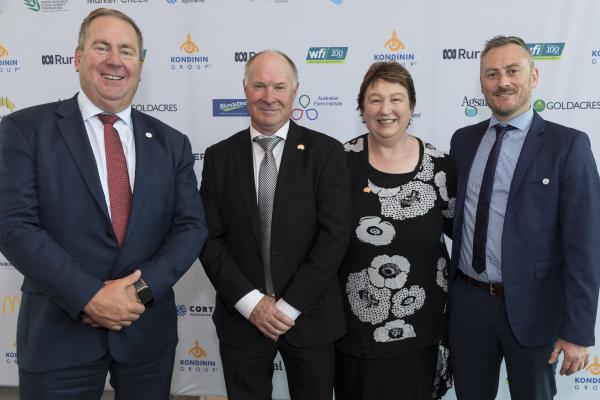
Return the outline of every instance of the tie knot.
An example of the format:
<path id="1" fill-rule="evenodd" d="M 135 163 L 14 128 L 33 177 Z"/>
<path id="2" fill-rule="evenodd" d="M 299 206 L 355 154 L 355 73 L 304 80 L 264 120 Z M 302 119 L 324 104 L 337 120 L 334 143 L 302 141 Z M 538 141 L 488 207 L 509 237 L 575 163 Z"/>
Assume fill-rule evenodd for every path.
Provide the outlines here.
<path id="1" fill-rule="evenodd" d="M 276 136 L 265 137 L 263 136 L 259 136 L 254 138 L 254 142 L 258 143 L 265 152 L 272 152 L 273 148 L 282 140 L 284 140 L 280 137 Z"/>
<path id="2" fill-rule="evenodd" d="M 116 114 L 99 113 L 101 114 L 97 114 L 97 116 L 101 122 L 105 125 L 110 125 L 112 126 L 116 121 L 120 119 Z"/>
<path id="3" fill-rule="evenodd" d="M 517 129 L 517 128 L 511 125 L 503 125 L 499 123 L 494 126 L 496 133 L 497 138 L 501 138 L 508 131 Z"/>

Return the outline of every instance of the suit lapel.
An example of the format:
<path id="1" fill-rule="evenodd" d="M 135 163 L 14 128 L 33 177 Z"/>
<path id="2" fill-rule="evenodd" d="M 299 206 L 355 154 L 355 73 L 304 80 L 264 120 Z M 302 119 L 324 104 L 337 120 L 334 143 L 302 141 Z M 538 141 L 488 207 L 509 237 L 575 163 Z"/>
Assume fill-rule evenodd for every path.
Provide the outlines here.
<path id="1" fill-rule="evenodd" d="M 252 230 L 258 243 L 260 244 L 260 231 L 256 190 L 254 174 L 253 156 L 253 152 L 249 129 L 246 129 L 238 134 L 234 143 L 234 165 L 242 200 L 246 209 L 251 223 Z"/>
<path id="2" fill-rule="evenodd" d="M 79 169 L 82 176 L 92 195 L 106 218 L 110 221 L 110 219 L 104 194 L 99 178 L 97 166 L 88 138 L 82 116 L 77 103 L 76 96 L 61 103 L 57 110 L 57 114 L 63 118 L 57 120 L 58 129 Z"/>
<path id="3" fill-rule="evenodd" d="M 148 182 L 153 170 L 151 163 L 151 159 L 153 139 L 146 137 L 146 133 L 155 134 L 151 125 L 147 124 L 146 117 L 133 108 L 131 113 L 133 128 L 133 133 L 136 155 L 135 179 L 130 213 L 125 241 L 134 229 L 132 229 L 140 215 L 144 201 L 146 197 L 148 189 Z"/>
<path id="4" fill-rule="evenodd" d="M 544 121 L 535 111 L 532 123 L 526 137 L 517 162 L 511 183 L 508 200 L 507 204 L 511 204 L 512 199 L 517 191 L 532 161 L 543 142 Z"/>
<path id="5" fill-rule="evenodd" d="M 273 215 L 273 221 L 278 221 L 285 209 L 286 200 L 291 188 L 299 179 L 296 179 L 297 169 L 301 164 L 302 158 L 306 156 L 302 150 L 298 149 L 299 144 L 304 144 L 303 141 L 305 134 L 302 128 L 290 120 L 290 124 L 288 134 L 284 146 L 281 162 L 278 173 L 277 184 L 275 193 Z"/>

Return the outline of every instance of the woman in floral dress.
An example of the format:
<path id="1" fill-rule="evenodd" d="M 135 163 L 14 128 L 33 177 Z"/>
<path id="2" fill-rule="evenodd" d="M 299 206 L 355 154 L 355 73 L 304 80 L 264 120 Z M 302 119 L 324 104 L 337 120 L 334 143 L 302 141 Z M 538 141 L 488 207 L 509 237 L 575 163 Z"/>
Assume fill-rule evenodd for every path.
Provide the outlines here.
<path id="1" fill-rule="evenodd" d="M 444 243 L 443 233 L 451 233 L 456 178 L 453 164 L 447 155 L 406 132 L 415 108 L 416 96 L 412 78 L 404 67 L 394 62 L 380 62 L 372 65 L 363 79 L 358 98 L 358 109 L 368 129 L 367 133 L 345 144 L 352 184 L 353 218 L 353 236 L 339 274 L 344 293 L 348 334 L 337 343 L 335 392 L 336 400 L 361 399 L 428 400 L 441 397 L 449 385 L 448 352 L 441 344 L 445 336 L 448 252 Z"/>

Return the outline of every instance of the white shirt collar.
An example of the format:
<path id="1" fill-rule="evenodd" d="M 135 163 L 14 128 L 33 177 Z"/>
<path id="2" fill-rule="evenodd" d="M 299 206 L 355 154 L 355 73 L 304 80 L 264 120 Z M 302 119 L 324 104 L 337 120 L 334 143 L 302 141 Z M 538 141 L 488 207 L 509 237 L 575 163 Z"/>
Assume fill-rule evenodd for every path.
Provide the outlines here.
<path id="1" fill-rule="evenodd" d="M 278 136 L 282 138 L 284 141 L 287 139 L 288 130 L 289 132 L 290 121 L 288 120 L 283 126 L 272 135 L 270 136 Z M 250 124 L 250 136 L 251 140 L 258 136 L 267 136 L 260 132 Z"/>
<path id="2" fill-rule="evenodd" d="M 77 96 L 78 105 L 84 121 L 96 116 L 96 115 L 104 112 L 89 99 L 82 89 L 80 90 Z M 128 106 L 122 111 L 116 114 L 133 132 L 131 117 L 131 106 Z"/>

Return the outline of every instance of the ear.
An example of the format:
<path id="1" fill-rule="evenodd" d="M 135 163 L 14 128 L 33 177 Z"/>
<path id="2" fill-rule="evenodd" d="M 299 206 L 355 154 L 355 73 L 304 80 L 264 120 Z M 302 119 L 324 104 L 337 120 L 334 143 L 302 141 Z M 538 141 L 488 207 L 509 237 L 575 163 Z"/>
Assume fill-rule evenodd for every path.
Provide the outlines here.
<path id="1" fill-rule="evenodd" d="M 531 70 L 530 80 L 530 84 L 531 88 L 536 88 L 539 80 L 539 71 L 537 67 L 534 67 L 532 71 Z"/>
<path id="2" fill-rule="evenodd" d="M 75 50 L 74 62 L 75 68 L 78 73 L 80 69 L 81 57 L 81 51 L 78 49 Z"/>

